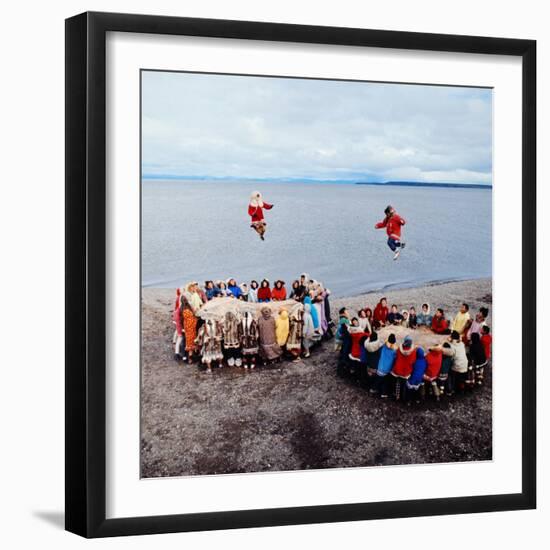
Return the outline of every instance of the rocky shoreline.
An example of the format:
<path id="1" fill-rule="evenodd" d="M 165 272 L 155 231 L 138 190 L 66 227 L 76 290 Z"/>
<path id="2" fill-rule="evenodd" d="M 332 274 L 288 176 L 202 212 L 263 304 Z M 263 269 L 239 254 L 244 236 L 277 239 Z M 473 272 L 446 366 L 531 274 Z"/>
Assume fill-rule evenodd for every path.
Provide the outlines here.
<path id="1" fill-rule="evenodd" d="M 142 292 L 142 394 L 141 477 L 178 476 L 290 470 L 484 460 L 492 459 L 492 410 L 491 369 L 487 369 L 485 385 L 472 393 L 437 402 L 429 401 L 411 408 L 371 396 L 357 385 L 336 375 L 336 358 L 331 341 L 316 348 L 311 358 L 294 363 L 285 361 L 249 372 L 235 367 L 218 369 L 210 377 L 195 366 L 174 362 L 171 344 L 173 329 L 170 312 L 174 295 L 173 289 L 144 288 Z M 401 310 L 427 301 L 433 308 L 441 307 L 453 315 L 464 300 L 475 312 L 481 305 L 492 307 L 491 278 L 385 291 L 389 304 L 396 303 Z M 344 304 L 354 315 L 358 308 L 374 306 L 382 294 L 378 292 L 330 300 L 333 317 Z"/>

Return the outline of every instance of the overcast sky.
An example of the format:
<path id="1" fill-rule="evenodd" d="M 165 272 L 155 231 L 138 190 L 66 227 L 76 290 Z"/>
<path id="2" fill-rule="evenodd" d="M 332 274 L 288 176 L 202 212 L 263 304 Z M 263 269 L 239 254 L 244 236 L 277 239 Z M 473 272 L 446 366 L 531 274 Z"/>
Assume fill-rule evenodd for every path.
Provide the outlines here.
<path id="1" fill-rule="evenodd" d="M 142 92 L 143 172 L 145 176 L 157 175 L 256 178 L 300 178 L 384 181 L 396 180 L 475 183 L 492 183 L 492 91 L 485 89 L 332 81 L 176 73 L 142 72 Z"/>

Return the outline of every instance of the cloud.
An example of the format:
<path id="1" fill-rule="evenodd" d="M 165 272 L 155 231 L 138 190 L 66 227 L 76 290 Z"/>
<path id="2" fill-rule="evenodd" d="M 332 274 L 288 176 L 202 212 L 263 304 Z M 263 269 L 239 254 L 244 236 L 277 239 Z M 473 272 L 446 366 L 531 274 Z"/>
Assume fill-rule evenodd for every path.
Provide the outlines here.
<path id="1" fill-rule="evenodd" d="M 492 92 L 486 89 L 431 86 L 178 73 L 143 72 L 142 90 L 143 170 L 145 174 L 169 174 L 181 176 L 311 178 L 334 179 L 412 179 L 426 181 L 490 182 L 492 170 Z"/>

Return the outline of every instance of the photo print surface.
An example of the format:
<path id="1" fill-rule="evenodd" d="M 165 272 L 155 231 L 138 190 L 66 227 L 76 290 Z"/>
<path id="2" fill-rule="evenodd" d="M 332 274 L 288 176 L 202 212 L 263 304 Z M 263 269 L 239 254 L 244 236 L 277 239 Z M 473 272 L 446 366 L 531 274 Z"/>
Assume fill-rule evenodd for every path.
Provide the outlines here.
<path id="1" fill-rule="evenodd" d="M 492 89 L 484 88 L 142 70 L 141 81 L 141 476 L 147 478 L 492 460 Z"/>

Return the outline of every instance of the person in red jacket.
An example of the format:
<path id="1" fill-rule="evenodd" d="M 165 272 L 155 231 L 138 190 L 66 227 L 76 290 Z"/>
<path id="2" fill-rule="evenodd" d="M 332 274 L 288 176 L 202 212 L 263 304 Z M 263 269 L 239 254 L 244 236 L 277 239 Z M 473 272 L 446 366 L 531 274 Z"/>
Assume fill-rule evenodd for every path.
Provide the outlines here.
<path id="1" fill-rule="evenodd" d="M 373 323 L 375 328 L 379 328 L 385 326 L 387 323 L 387 319 L 389 311 L 387 305 L 387 301 L 386 297 L 382 297 L 377 305 L 376 305 L 373 316 Z"/>
<path id="2" fill-rule="evenodd" d="M 438 334 L 450 334 L 449 324 L 448 320 L 446 320 L 443 309 L 438 308 L 432 320 L 431 327 L 433 331 Z"/>
<path id="3" fill-rule="evenodd" d="M 441 346 L 433 346 L 435 347 L 430 347 L 426 356 L 427 367 L 423 377 L 424 379 L 430 386 L 436 399 L 439 400 L 440 394 L 439 388 L 437 382 L 441 369 L 443 355 Z"/>
<path id="4" fill-rule="evenodd" d="M 406 222 L 395 210 L 391 205 L 388 205 L 384 211 L 385 217 L 382 221 L 375 224 L 375 229 L 386 228 L 388 239 L 387 243 L 389 247 L 394 253 L 394 260 L 398 259 L 401 249 L 405 248 L 405 243 L 401 241 L 401 228 Z"/>
<path id="5" fill-rule="evenodd" d="M 269 282 L 267 279 L 263 279 L 261 283 L 259 290 L 258 288 L 257 294 L 258 302 L 267 302 L 271 301 L 272 297 L 271 288 L 270 290 Z"/>
<path id="6" fill-rule="evenodd" d="M 350 365 L 350 374 L 354 375 L 360 373 L 361 367 L 361 358 L 364 340 L 370 336 L 370 333 L 361 329 L 358 318 L 354 317 L 351 322 L 351 325 L 348 330 L 350 339 L 350 352 L 348 357 L 352 362 Z"/>
<path id="7" fill-rule="evenodd" d="M 406 336 L 397 351 L 396 359 L 392 369 L 391 374 L 396 378 L 395 397 L 397 401 L 401 398 L 406 380 L 411 376 L 413 370 L 413 366 L 416 360 L 417 353 L 417 348 L 413 344 L 411 336 Z"/>
<path id="8" fill-rule="evenodd" d="M 282 301 L 286 300 L 287 296 L 284 280 L 277 280 L 271 292 L 271 297 L 273 301 Z"/>
<path id="9" fill-rule="evenodd" d="M 264 218 L 263 209 L 269 210 L 273 208 L 274 205 L 263 201 L 261 193 L 257 191 L 254 191 L 251 196 L 248 208 L 248 213 L 251 217 L 251 226 L 258 234 L 263 241 L 264 239 L 267 224 Z"/>
<path id="10" fill-rule="evenodd" d="M 490 333 L 490 327 L 487 325 L 483 325 L 481 328 L 481 343 L 484 349 L 487 362 L 491 357 L 492 340 L 492 336 Z"/>

